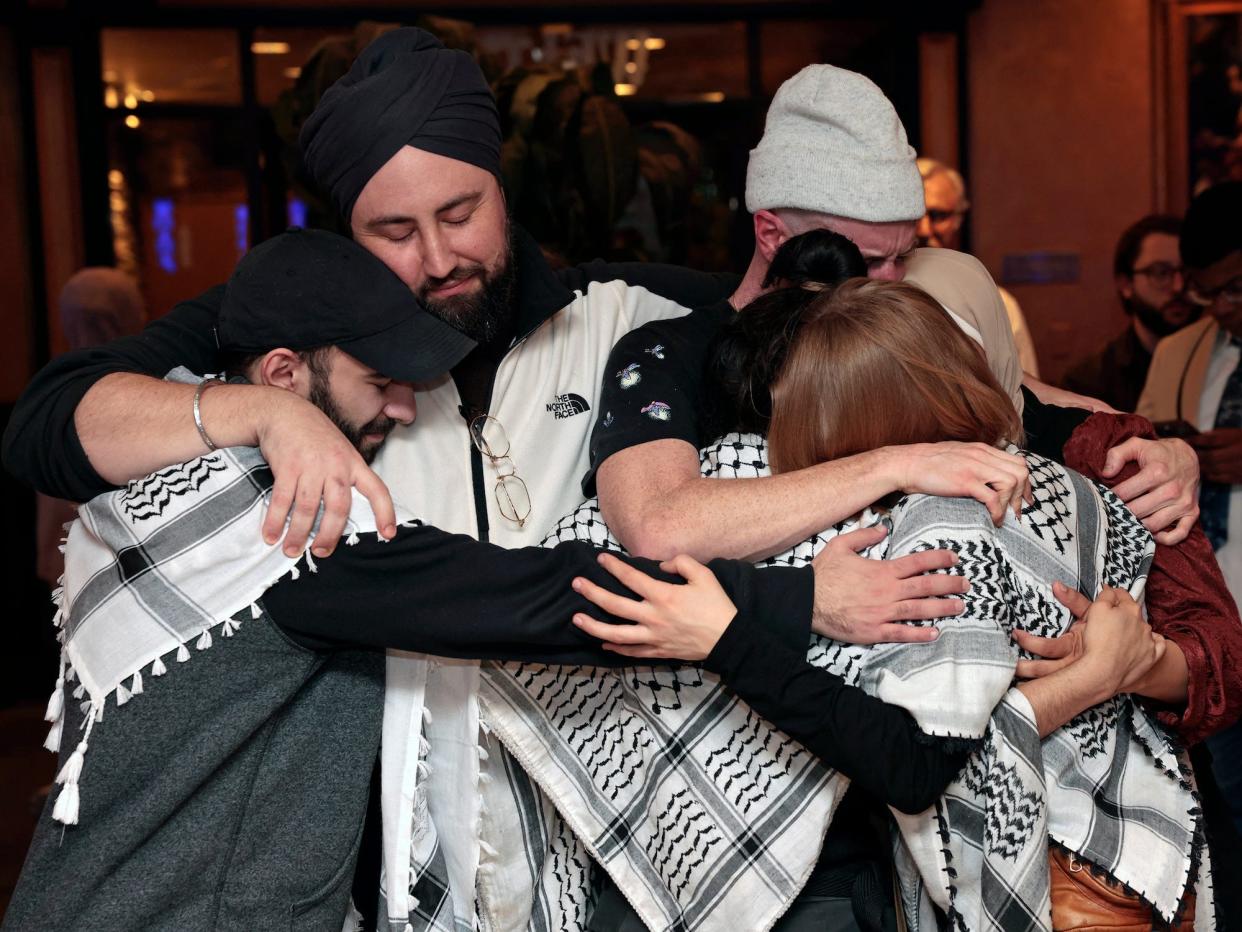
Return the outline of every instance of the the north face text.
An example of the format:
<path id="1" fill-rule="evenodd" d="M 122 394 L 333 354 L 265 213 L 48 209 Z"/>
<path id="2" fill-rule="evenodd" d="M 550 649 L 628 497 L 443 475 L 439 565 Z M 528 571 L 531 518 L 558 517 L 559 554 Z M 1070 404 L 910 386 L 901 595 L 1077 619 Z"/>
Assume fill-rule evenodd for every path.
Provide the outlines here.
<path id="1" fill-rule="evenodd" d="M 557 396 L 554 401 L 546 405 L 546 410 L 554 415 L 558 419 L 564 419 L 590 410 L 590 406 L 584 398 L 574 393 L 565 393 Z"/>

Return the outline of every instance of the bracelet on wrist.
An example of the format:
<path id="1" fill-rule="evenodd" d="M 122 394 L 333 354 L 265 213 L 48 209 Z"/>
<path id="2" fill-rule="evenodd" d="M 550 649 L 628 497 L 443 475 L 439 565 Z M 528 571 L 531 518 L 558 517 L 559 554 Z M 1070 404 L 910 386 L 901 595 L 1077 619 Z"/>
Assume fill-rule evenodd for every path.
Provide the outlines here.
<path id="1" fill-rule="evenodd" d="M 201 411 L 201 399 L 206 389 L 209 385 L 217 383 L 218 379 L 211 378 L 200 381 L 195 392 L 193 402 L 193 419 L 200 437 L 209 452 L 215 451 L 217 446 L 206 431 L 203 423 Z"/>

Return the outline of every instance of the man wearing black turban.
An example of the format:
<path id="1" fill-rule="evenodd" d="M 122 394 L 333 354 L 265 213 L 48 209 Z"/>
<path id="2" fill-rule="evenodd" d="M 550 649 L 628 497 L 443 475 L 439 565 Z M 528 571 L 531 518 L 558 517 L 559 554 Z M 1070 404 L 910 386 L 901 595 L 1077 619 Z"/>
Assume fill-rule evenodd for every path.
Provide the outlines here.
<path id="1" fill-rule="evenodd" d="M 539 543 L 551 522 L 580 503 L 579 478 L 588 471 L 588 436 L 613 343 L 632 328 L 724 297 L 733 282 L 656 266 L 608 266 L 600 261 L 554 273 L 536 243 L 508 219 L 499 173 L 500 131 L 494 101 L 475 62 L 419 29 L 397 29 L 377 39 L 326 94 L 300 138 L 308 172 L 347 220 L 355 240 L 383 261 L 436 314 L 481 344 L 446 377 L 417 387 L 418 423 L 394 430 L 375 467 L 395 498 L 426 523 L 511 548 Z M 410 697 L 425 694 L 433 774 L 428 789 L 442 848 L 410 851 L 409 782 L 384 786 L 389 921 L 435 917 L 449 926 L 474 920 L 476 888 L 488 928 L 526 927 L 533 895 L 515 803 L 508 776 L 520 771 L 490 736 L 478 755 L 478 665 L 406 659 L 388 670 L 390 696 L 407 716 L 402 726 L 384 727 L 385 781 L 413 774 L 420 717 Z M 213 334 L 223 287 L 177 306 L 138 336 L 58 359 L 36 377 L 11 417 L 5 439 L 5 466 L 47 494 L 80 502 L 184 458 L 197 442 L 194 389 L 159 379 L 178 364 L 203 373 L 221 369 Z M 224 386 L 203 394 L 200 416 L 207 428 L 226 422 L 254 432 L 276 479 L 263 532 L 273 542 L 285 526 L 285 552 L 300 553 L 323 501 L 313 552 L 326 556 L 342 535 L 353 485 L 370 498 L 382 533 L 396 533 L 388 489 L 318 409 L 298 398 L 273 400 L 258 386 Z M 417 905 L 431 863 L 449 867 L 449 893 Z M 501 794 L 484 811 L 475 788 Z"/>
<path id="2" fill-rule="evenodd" d="M 446 49 L 436 38 L 419 29 L 398 29 L 378 38 L 363 51 L 346 75 L 327 90 L 301 131 L 299 142 L 308 172 L 331 197 L 342 217 L 348 220 L 366 183 L 405 145 L 479 167 L 500 180 L 500 129 L 494 98 L 474 59 L 464 51 Z"/>

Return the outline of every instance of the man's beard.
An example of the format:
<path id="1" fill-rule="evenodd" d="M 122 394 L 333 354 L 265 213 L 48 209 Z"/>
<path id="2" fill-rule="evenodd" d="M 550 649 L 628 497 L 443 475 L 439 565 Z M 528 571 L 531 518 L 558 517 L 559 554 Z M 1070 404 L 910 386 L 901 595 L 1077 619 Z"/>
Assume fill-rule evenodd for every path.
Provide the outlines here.
<path id="1" fill-rule="evenodd" d="M 510 239 L 497 268 L 489 272 L 480 264 L 458 267 L 444 279 L 431 279 L 420 289 L 419 298 L 430 313 L 481 345 L 490 344 L 502 335 L 508 335 L 514 316 L 513 299 L 515 275 L 512 259 L 512 244 Z M 478 276 L 479 286 L 474 292 L 438 299 L 428 295 L 433 287 L 474 277 Z"/>
<path id="2" fill-rule="evenodd" d="M 1155 307 L 1135 296 L 1121 299 L 1126 311 L 1137 318 L 1145 327 L 1158 337 L 1163 338 L 1196 321 L 1201 314 L 1201 310 L 1191 306 L 1191 313 L 1183 319 L 1172 321 L 1165 316 L 1164 310 L 1175 302 L 1171 302 L 1161 307 Z"/>
<path id="3" fill-rule="evenodd" d="M 382 414 L 364 425 L 352 425 L 340 411 L 334 401 L 328 383 L 327 373 L 316 371 L 312 366 L 309 400 L 325 414 L 362 456 L 367 464 L 371 465 L 388 435 L 397 424 L 395 420 Z M 365 439 L 367 434 L 380 434 L 382 440 L 368 443 Z"/>

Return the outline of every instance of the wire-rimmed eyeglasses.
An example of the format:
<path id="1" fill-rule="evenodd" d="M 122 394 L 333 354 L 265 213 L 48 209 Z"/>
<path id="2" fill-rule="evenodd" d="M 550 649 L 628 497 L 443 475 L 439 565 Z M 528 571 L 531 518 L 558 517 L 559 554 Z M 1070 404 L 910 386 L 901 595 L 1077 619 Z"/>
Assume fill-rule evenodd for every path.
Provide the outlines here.
<path id="1" fill-rule="evenodd" d="M 503 426 L 496 418 L 489 415 L 479 415 L 470 422 L 469 429 L 472 441 L 476 449 L 488 459 L 497 473 L 494 493 L 499 511 L 505 519 L 516 523 L 519 528 L 523 527 L 531 512 L 531 501 L 526 484 L 516 473 L 516 468 L 510 456 L 511 443 Z"/>

